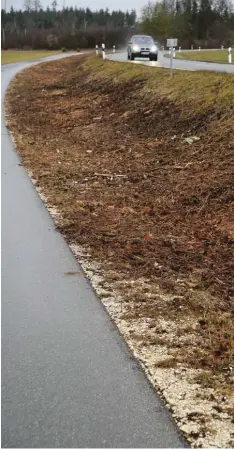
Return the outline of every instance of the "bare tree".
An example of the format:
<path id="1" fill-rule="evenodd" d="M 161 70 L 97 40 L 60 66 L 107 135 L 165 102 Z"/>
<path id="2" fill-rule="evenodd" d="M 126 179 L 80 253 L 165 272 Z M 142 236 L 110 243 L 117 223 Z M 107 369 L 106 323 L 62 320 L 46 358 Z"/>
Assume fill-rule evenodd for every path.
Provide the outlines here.
<path id="1" fill-rule="evenodd" d="M 31 0 L 32 2 L 32 9 L 35 11 L 39 11 L 42 7 L 41 1 L 39 0 Z"/>
<path id="2" fill-rule="evenodd" d="M 24 0 L 24 9 L 27 11 L 31 11 L 32 9 L 32 0 Z"/>
<path id="3" fill-rule="evenodd" d="M 56 10 L 58 4 L 57 0 L 53 0 L 51 4 L 53 11 L 57 11 Z"/>

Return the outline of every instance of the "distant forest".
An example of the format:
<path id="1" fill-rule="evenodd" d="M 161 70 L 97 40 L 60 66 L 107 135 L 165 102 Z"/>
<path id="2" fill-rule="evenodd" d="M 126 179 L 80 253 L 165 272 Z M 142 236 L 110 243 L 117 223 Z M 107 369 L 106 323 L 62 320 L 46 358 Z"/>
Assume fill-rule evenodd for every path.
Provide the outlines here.
<path id="1" fill-rule="evenodd" d="M 150 2 L 142 11 L 141 27 L 146 32 L 155 35 L 159 41 L 164 42 L 166 38 L 171 37 L 178 38 L 180 45 L 184 48 L 188 48 L 192 45 L 197 48 L 198 46 L 210 48 L 220 48 L 221 44 L 227 47 L 234 45 L 234 4 L 228 0 L 164 0 L 151 4 Z"/>
<path id="2" fill-rule="evenodd" d="M 52 5 L 45 10 L 41 7 L 40 0 L 25 0 L 24 6 L 24 10 L 15 11 L 12 7 L 10 11 L 6 13 L 4 9 L 1 10 L 2 36 L 2 48 L 8 48 L 57 49 L 64 48 L 76 50 L 78 48 L 93 48 L 103 42 L 109 47 L 121 45 L 125 43 L 129 35 L 135 32 L 136 20 L 136 14 L 135 10 L 128 12 L 103 10 L 93 11 L 89 9 L 65 8 L 62 10 L 57 10 L 57 1 L 53 0 Z"/>
<path id="3" fill-rule="evenodd" d="M 45 11 L 41 6 L 40 0 L 25 0 L 23 10 L 16 11 L 12 7 L 10 11 L 1 10 L 2 30 L 2 48 L 35 49 L 56 49 L 65 48 L 74 50 L 79 49 L 92 48 L 104 42 L 108 49 L 114 45 L 118 48 L 125 44 L 131 35 L 138 32 L 144 32 L 151 35 L 163 45 L 167 37 L 174 37 L 179 39 L 179 45 L 186 48 L 202 46 L 204 48 L 218 48 L 222 45 L 226 46 L 234 46 L 234 13 L 233 4 L 228 0 L 164 0 L 153 3 L 149 2 L 143 9 L 141 18 L 137 20 L 136 11 L 111 11 L 107 10 L 92 11 L 88 8 L 69 8 L 57 9 L 57 1 L 53 0 L 51 5 Z"/>

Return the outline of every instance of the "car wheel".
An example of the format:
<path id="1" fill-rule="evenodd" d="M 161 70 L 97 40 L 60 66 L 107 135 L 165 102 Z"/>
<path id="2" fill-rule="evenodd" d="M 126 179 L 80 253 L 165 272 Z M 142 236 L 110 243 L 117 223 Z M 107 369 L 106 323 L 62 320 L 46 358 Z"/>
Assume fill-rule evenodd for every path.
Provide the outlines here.
<path id="1" fill-rule="evenodd" d="M 135 57 L 132 53 L 130 57 L 130 58 L 132 62 L 135 58 Z"/>

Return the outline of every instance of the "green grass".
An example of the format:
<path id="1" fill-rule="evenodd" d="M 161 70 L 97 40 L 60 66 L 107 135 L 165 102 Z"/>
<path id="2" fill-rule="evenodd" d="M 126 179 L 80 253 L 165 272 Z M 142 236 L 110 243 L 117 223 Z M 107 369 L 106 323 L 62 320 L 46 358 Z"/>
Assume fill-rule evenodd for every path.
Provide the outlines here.
<path id="1" fill-rule="evenodd" d="M 231 100 L 234 104 L 234 79 L 233 75 L 225 75 L 220 73 L 206 72 L 201 71 L 191 72 L 175 71 L 172 81 L 169 71 L 164 69 L 157 69 L 141 65 L 130 64 L 107 61 L 103 62 L 101 58 L 89 58 L 83 64 L 83 70 L 87 72 L 87 79 L 106 79 L 107 83 L 111 79 L 113 83 L 119 83 L 138 79 L 139 81 L 143 81 L 143 87 L 139 95 L 149 94 L 154 95 L 156 91 L 159 97 L 166 97 L 178 105 L 182 106 L 184 112 L 189 115 L 196 115 L 201 109 L 204 113 L 214 107 L 217 111 L 229 105 Z"/>
<path id="2" fill-rule="evenodd" d="M 182 59 L 200 61 L 207 62 L 224 63 L 228 64 L 228 53 L 227 49 L 223 49 L 225 50 L 209 51 L 200 51 L 176 53 L 176 58 L 178 59 Z M 232 58 L 234 64 L 234 54 Z"/>
<path id="3" fill-rule="evenodd" d="M 1 51 L 1 63 L 2 65 L 11 63 L 28 61 L 30 60 L 43 58 L 51 56 L 60 53 L 59 51 L 45 51 L 47 50 L 41 51 L 35 51 L 37 50 L 31 51 L 17 51 L 10 50 L 6 51 Z"/>

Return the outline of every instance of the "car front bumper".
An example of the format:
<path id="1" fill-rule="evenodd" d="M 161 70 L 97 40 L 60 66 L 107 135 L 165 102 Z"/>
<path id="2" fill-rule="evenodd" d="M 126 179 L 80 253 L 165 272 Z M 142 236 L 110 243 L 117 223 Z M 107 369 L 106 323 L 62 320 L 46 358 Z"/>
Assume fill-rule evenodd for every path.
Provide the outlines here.
<path id="1" fill-rule="evenodd" d="M 158 56 L 158 52 L 148 52 L 144 51 L 136 52 L 132 51 L 132 55 L 137 58 L 138 57 L 145 58 L 143 57 L 148 58 L 156 58 Z"/>

